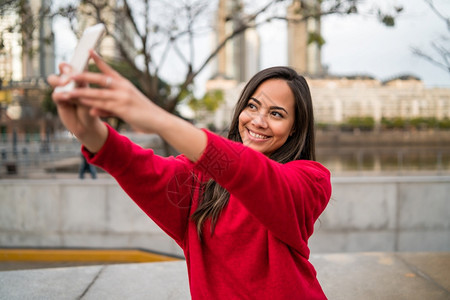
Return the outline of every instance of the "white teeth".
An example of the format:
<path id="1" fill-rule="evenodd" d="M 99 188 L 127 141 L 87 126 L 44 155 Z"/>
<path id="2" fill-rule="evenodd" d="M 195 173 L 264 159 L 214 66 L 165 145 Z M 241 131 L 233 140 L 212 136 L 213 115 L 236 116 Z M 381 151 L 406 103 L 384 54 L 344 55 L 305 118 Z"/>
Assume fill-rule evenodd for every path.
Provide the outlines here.
<path id="1" fill-rule="evenodd" d="M 255 133 L 249 130 L 248 129 L 249 134 L 253 137 L 260 139 L 265 139 L 268 137 L 263 135 L 257 134 Z"/>

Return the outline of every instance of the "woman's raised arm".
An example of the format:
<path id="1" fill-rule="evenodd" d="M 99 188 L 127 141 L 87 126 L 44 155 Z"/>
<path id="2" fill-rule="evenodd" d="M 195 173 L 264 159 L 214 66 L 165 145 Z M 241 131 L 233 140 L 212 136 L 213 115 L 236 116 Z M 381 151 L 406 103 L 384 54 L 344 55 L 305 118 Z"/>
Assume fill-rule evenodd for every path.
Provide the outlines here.
<path id="1" fill-rule="evenodd" d="M 106 138 L 101 133 L 103 129 L 97 128 L 97 123 L 102 116 L 113 115 L 119 117 L 138 131 L 148 133 L 157 133 L 177 150 L 185 155 L 193 162 L 198 161 L 206 146 L 207 138 L 205 133 L 188 122 L 169 113 L 151 101 L 126 79 L 106 64 L 95 52 L 91 51 L 90 55 L 102 73 L 86 72 L 69 77 L 77 82 L 79 87 L 62 95 L 54 95 L 55 102 L 60 106 L 67 104 L 78 106 L 77 110 L 83 110 L 83 117 L 92 122 L 94 133 L 87 134 L 84 127 L 79 131 L 79 135 L 75 134 L 89 151 L 98 152 L 98 144 L 92 143 L 91 136 L 98 136 L 102 146 Z M 62 121 L 70 131 L 75 127 L 72 123 L 73 113 L 68 117 L 64 115 L 66 122 Z M 88 84 L 96 84 L 101 88 L 90 88 Z"/>

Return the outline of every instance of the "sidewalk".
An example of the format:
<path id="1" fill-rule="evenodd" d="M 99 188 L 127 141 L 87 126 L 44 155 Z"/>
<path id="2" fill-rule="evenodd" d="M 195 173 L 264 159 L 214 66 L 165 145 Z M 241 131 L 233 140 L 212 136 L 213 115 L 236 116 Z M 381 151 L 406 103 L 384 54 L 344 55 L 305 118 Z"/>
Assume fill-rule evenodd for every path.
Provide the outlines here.
<path id="1" fill-rule="evenodd" d="M 114 265 L 63 268 L 0 272 L 0 299 L 143 299 L 190 299 L 185 261 L 172 262 Z M 436 300 L 450 300 L 450 251 L 441 253 L 353 253 L 313 255 L 310 260 L 316 268 L 319 280 L 329 300 L 381 299 Z"/>

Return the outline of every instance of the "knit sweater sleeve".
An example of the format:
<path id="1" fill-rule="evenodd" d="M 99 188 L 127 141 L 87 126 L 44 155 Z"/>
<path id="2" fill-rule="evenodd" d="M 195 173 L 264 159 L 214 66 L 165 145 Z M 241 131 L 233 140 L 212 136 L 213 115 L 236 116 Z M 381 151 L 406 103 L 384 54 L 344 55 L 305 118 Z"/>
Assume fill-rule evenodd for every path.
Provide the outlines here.
<path id="1" fill-rule="evenodd" d="M 187 226 L 191 203 L 191 192 L 195 188 L 194 177 L 192 173 L 193 164 L 184 156 L 164 158 L 157 155 L 150 149 L 144 149 L 118 133 L 108 125 L 108 138 L 100 151 L 92 157 L 83 146 L 82 150 L 89 162 L 102 168 L 114 177 L 123 189 L 150 218 L 182 247 Z"/>
<path id="2" fill-rule="evenodd" d="M 237 199 L 275 236 L 304 255 L 309 257 L 309 251 L 307 247 L 307 241 L 313 230 L 315 221 L 324 210 L 331 196 L 330 172 L 317 162 L 302 160 L 295 161 L 284 164 L 277 163 L 264 155 L 241 144 L 233 142 L 208 132 L 207 133 L 208 140 L 207 147 L 196 165 L 202 172 L 206 172 L 217 182 L 226 189 Z"/>

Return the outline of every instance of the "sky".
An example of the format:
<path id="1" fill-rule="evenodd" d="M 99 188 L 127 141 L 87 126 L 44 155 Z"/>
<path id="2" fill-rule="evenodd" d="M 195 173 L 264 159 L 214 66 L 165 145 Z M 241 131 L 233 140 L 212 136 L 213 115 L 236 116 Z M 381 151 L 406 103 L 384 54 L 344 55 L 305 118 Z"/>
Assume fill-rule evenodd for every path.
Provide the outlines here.
<path id="1" fill-rule="evenodd" d="M 431 42 L 444 34 L 450 39 L 450 29 L 446 29 L 446 24 L 434 14 L 424 0 L 368 0 L 365 7 L 372 7 L 374 3 L 384 6 L 391 4 L 404 6 L 404 10 L 397 19 L 395 27 L 387 27 L 379 22 L 373 15 L 360 15 L 340 17 L 336 16 L 328 16 L 321 19 L 322 34 L 326 42 L 322 49 L 322 63 L 328 66 L 330 73 L 338 75 L 350 75 L 359 74 L 370 75 L 380 80 L 386 80 L 399 75 L 408 74 L 414 75 L 422 79 L 426 86 L 431 87 L 441 86 L 450 87 L 450 72 L 439 68 L 413 54 L 411 48 L 415 47 L 435 53 L 430 48 Z M 274 24 L 260 29 L 262 54 L 261 63 L 263 68 L 279 64 L 286 64 L 286 58 L 273 53 L 282 53 L 287 51 L 281 49 L 285 44 L 284 23 Z M 435 4 L 444 15 L 450 16 L 450 0 L 434 0 Z M 450 40 L 447 44 L 450 53 Z"/>
<path id="2" fill-rule="evenodd" d="M 424 0 L 365 0 L 365 7 L 369 8 L 376 4 L 383 7 L 399 5 L 404 7 L 404 12 L 397 18 L 395 27 L 387 27 L 379 22 L 375 16 L 367 14 L 340 17 L 336 16 L 329 16 L 322 18 L 322 34 L 326 42 L 322 49 L 322 63 L 327 66 L 330 73 L 337 75 L 353 75 L 357 74 L 370 75 L 382 81 L 398 76 L 408 74 L 421 78 L 427 87 L 450 87 L 450 72 L 439 68 L 413 54 L 411 48 L 416 47 L 434 53 L 430 48 L 431 42 L 445 34 L 450 39 L 450 31 L 446 28 L 446 24 L 433 13 Z M 258 27 L 261 43 L 261 68 L 287 64 L 286 22 L 279 21 Z M 164 78 L 170 82 L 180 81 L 183 77 L 183 72 L 174 72 L 181 64 L 176 58 L 170 60 L 165 66 L 163 73 Z M 67 42 L 67 31 L 58 26 L 56 30 L 57 46 L 57 52 L 64 53 L 67 58 L 69 49 L 74 47 L 74 42 Z M 435 4 L 444 15 L 450 16 L 450 0 L 434 0 Z M 198 76 L 195 84 L 202 90 L 205 82 L 211 75 L 211 66 Z M 206 46 L 211 42 L 211 38 L 206 38 L 202 41 Z"/>

